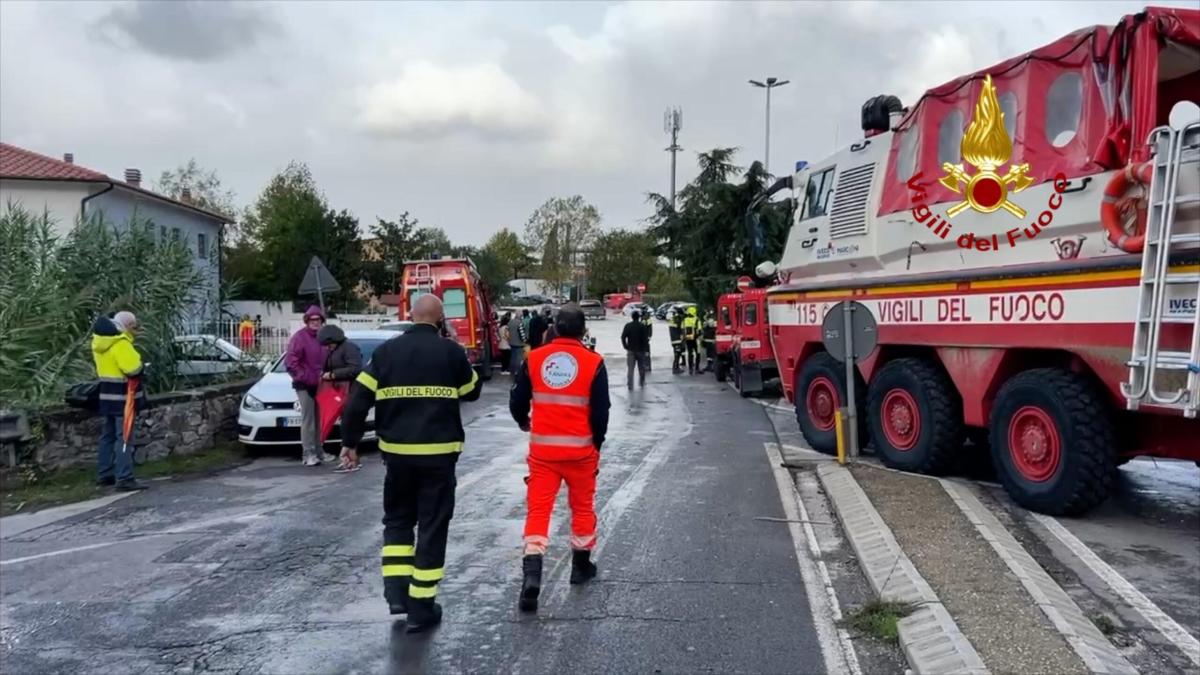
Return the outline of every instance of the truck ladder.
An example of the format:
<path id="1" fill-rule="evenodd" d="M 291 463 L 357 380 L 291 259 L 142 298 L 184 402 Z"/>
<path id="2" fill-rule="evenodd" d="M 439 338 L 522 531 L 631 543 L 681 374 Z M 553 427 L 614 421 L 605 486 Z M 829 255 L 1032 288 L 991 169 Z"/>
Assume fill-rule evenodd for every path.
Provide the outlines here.
<path id="1" fill-rule="evenodd" d="M 1190 179 L 1191 172 L 1200 172 L 1200 122 L 1191 122 L 1180 131 L 1167 126 L 1156 129 L 1150 136 L 1154 154 L 1135 328 L 1129 368 L 1129 381 L 1121 385 L 1128 409 L 1135 410 L 1143 404 L 1183 411 L 1184 417 L 1195 418 L 1200 407 L 1200 310 L 1200 273 L 1170 273 L 1171 255 L 1185 250 L 1200 251 L 1200 233 L 1192 226 L 1185 232 L 1176 232 L 1176 210 L 1179 205 L 1194 208 L 1200 205 L 1200 194 L 1179 194 L 1179 175 L 1183 170 L 1189 178 L 1185 183 L 1194 190 L 1200 181 Z M 1186 351 L 1163 349 L 1161 341 L 1163 323 L 1191 325 L 1190 349 Z M 1174 289 L 1182 289 L 1184 298 L 1195 298 L 1197 303 L 1189 316 L 1163 314 L 1169 297 L 1181 297 Z M 1189 222 L 1197 220 L 1193 216 L 1183 220 Z M 1168 390 L 1160 392 L 1160 386 L 1165 384 Z"/>

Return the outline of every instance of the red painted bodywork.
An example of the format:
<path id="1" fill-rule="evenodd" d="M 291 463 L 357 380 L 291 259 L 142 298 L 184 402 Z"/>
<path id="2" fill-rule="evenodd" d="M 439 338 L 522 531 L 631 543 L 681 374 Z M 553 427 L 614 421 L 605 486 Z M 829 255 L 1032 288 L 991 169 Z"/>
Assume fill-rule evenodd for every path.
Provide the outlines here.
<path id="1" fill-rule="evenodd" d="M 445 302 L 445 292 L 452 289 L 462 289 L 466 297 L 466 316 L 450 317 L 448 311 L 447 326 L 456 335 L 456 339 L 464 346 L 473 365 L 481 364 L 486 350 L 494 364 L 499 358 L 498 331 L 488 292 L 472 261 L 468 259 L 443 259 L 406 262 L 401 273 L 401 285 L 398 315 L 401 320 L 410 320 L 411 304 L 414 291 L 430 291 Z"/>
<path id="2" fill-rule="evenodd" d="M 942 364 L 962 397 L 964 424 L 976 427 L 986 427 L 996 393 L 1008 378 L 1022 371 L 1039 367 L 1061 367 L 1093 375 L 1108 396 L 1113 413 L 1120 417 L 1124 441 L 1123 456 L 1143 455 L 1200 460 L 1200 445 L 1190 441 L 1200 434 L 1200 420 L 1187 420 L 1174 411 L 1143 405 L 1139 412 L 1126 412 L 1120 384 L 1128 379 L 1128 356 L 1133 337 L 1133 323 L 1015 324 L 883 324 L 878 327 L 878 348 L 857 365 L 867 383 L 889 359 L 918 354 L 935 358 Z M 790 326 L 772 326 L 772 337 L 787 401 L 795 402 L 795 379 L 800 366 L 811 354 L 823 350 L 820 325 Z M 1163 324 L 1162 341 L 1164 349 L 1189 350 L 1190 327 L 1180 324 Z M 1057 288 L 1061 290 L 1137 284 L 1136 278 L 1122 281 L 1096 281 L 1085 284 L 1050 284 L 1022 287 L 1026 290 Z M 911 292 L 887 293 L 885 289 L 875 289 L 872 299 L 920 297 L 931 293 Z M 844 296 L 820 297 L 822 303 L 863 296 L 862 288 Z M 795 304 L 798 300 L 779 297 L 786 294 L 777 288 L 771 304 Z M 959 294 L 986 293 L 991 289 L 972 289 L 964 282 Z"/>

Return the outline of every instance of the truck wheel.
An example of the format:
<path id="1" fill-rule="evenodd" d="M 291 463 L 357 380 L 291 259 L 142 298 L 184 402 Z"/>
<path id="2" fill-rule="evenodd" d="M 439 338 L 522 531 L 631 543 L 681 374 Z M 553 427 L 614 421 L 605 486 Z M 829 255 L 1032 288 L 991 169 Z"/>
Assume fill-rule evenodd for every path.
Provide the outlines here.
<path id="1" fill-rule="evenodd" d="M 803 435 L 813 449 L 824 454 L 836 455 L 837 451 L 836 424 L 836 412 L 845 399 L 845 366 L 824 351 L 809 356 L 797 375 L 795 394 L 795 407 L 798 424 Z M 856 397 L 858 401 L 858 410 L 865 410 L 865 384 L 856 373 Z M 865 426 L 861 422 L 863 417 L 860 413 L 860 438 L 865 438 Z"/>
<path id="2" fill-rule="evenodd" d="M 723 382 L 727 381 L 728 367 L 724 359 L 718 358 L 714 369 L 717 382 Z"/>
<path id="3" fill-rule="evenodd" d="M 1013 499 L 1026 508 L 1052 515 L 1078 515 L 1107 499 L 1116 474 L 1116 446 L 1110 411 L 1096 387 L 1081 375 L 1057 368 L 1026 370 L 1005 383 L 998 393 L 989 424 L 993 463 L 1002 482 Z"/>
<path id="4" fill-rule="evenodd" d="M 946 373 L 935 365 L 919 358 L 901 358 L 887 363 L 873 378 L 869 388 L 868 419 L 875 450 L 883 462 L 891 468 L 921 473 L 941 473 L 949 468 L 962 444 L 963 436 L 961 398 Z"/>
<path id="5" fill-rule="evenodd" d="M 491 342 L 485 341 L 485 346 L 482 352 L 480 366 L 478 367 L 479 377 L 481 381 L 489 381 L 492 377 L 492 359 L 489 346 Z"/>

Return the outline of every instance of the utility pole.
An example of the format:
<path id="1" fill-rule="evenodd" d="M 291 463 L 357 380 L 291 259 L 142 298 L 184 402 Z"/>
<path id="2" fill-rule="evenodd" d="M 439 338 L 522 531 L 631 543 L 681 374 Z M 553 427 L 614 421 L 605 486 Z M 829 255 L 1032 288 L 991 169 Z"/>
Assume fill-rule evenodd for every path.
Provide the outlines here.
<path id="1" fill-rule="evenodd" d="M 682 149 L 677 143 L 678 135 L 682 128 L 682 110 L 678 107 L 673 107 L 666 110 L 664 114 L 664 132 L 671 136 L 671 145 L 664 150 L 671 153 L 671 164 L 669 196 L 672 213 L 676 212 L 676 166 L 677 152 Z M 669 259 L 671 271 L 675 270 L 675 261 L 672 255 Z"/>
<path id="2" fill-rule="evenodd" d="M 770 119 L 771 89 L 788 84 L 790 80 L 783 80 L 781 81 L 774 77 L 768 77 L 765 84 L 755 80 L 749 80 L 750 84 L 756 87 L 766 89 L 766 107 L 764 167 L 764 172 L 770 176 L 769 167 L 770 135 Z"/>

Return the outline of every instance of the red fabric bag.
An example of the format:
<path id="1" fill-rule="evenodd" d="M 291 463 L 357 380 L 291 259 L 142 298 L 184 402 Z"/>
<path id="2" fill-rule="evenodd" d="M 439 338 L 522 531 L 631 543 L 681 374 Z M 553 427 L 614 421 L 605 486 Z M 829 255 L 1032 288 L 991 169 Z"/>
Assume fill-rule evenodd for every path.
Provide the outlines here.
<path id="1" fill-rule="evenodd" d="M 348 398 L 349 386 L 345 383 L 334 383 L 323 381 L 319 386 L 316 401 L 319 414 L 320 430 L 319 443 L 323 446 L 342 413 Z"/>

